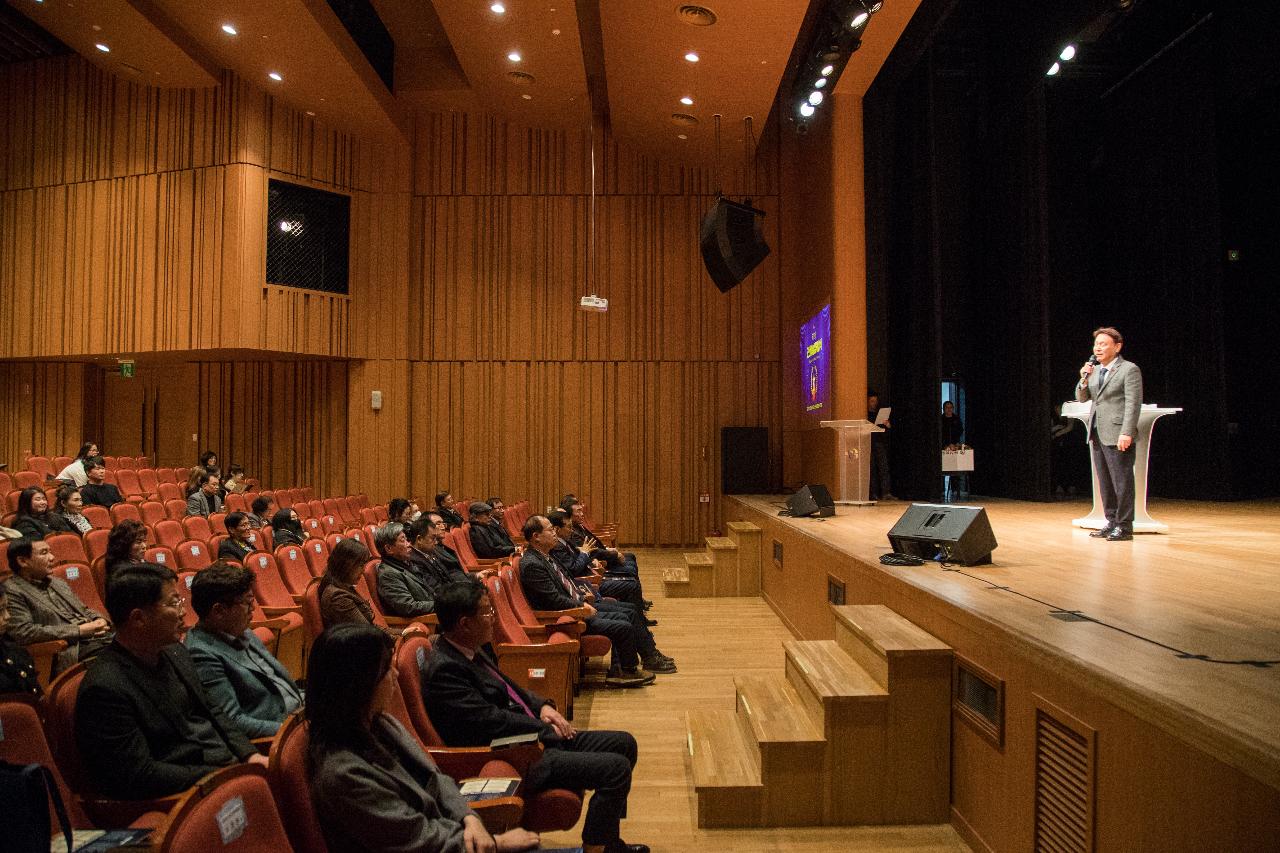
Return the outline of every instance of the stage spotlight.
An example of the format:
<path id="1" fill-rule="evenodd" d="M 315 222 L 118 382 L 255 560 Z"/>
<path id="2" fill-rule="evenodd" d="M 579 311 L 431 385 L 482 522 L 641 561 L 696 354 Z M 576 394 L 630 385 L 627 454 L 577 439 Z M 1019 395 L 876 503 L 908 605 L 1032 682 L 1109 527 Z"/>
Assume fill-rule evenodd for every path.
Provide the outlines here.
<path id="1" fill-rule="evenodd" d="M 834 71 L 834 65 L 828 64 L 821 69 L 820 73 L 823 77 L 827 77 L 831 75 Z"/>
<path id="2" fill-rule="evenodd" d="M 861 27 L 869 20 L 870 13 L 864 10 L 859 11 L 850 21 L 848 26 L 852 29 L 857 29 Z"/>
<path id="3" fill-rule="evenodd" d="M 808 95 L 808 103 L 816 107 L 822 103 L 823 99 L 823 92 L 815 90 Z"/>
<path id="4" fill-rule="evenodd" d="M 827 84 L 827 79 L 823 77 L 819 77 L 814 83 L 814 88 L 819 89 L 823 88 Z"/>
<path id="5" fill-rule="evenodd" d="M 815 108 L 809 103 L 805 102 L 800 105 L 799 109 L 800 115 L 806 118 L 813 116 L 815 112 Z"/>
<path id="6" fill-rule="evenodd" d="M 1056 76 L 1062 68 L 1058 62 L 1054 62 L 1051 66 L 1046 73 L 1047 76 Z"/>
<path id="7" fill-rule="evenodd" d="M 1060 59 L 1063 61 L 1071 61 L 1075 56 L 1077 50 L 1075 44 L 1069 44 L 1060 52 Z"/>

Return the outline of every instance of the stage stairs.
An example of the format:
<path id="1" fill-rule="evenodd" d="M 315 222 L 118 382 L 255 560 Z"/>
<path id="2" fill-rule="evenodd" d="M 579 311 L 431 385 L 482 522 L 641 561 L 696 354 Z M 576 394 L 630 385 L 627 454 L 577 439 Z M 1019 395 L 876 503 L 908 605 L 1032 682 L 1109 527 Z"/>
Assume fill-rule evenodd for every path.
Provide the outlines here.
<path id="1" fill-rule="evenodd" d="M 706 537 L 706 550 L 684 554 L 684 565 L 663 570 L 663 579 L 667 598 L 753 596 L 760 594 L 761 531 L 759 527 L 749 522 L 734 521 L 728 523 L 728 537 Z"/>
<path id="2" fill-rule="evenodd" d="M 687 712 L 687 755 L 697 801 L 697 824 L 701 828 L 947 823 L 949 816 L 951 648 L 881 604 L 834 606 L 836 640 L 784 641 L 785 670 L 775 675 L 735 676 L 735 709 Z"/>

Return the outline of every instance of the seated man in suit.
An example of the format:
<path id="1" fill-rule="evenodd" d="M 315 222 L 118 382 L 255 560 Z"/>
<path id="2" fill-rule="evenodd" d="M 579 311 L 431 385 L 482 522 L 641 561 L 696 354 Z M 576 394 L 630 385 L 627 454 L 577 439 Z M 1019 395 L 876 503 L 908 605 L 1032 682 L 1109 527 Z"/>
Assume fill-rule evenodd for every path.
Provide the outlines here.
<path id="1" fill-rule="evenodd" d="M 568 494 L 560 507 L 570 515 L 572 520 L 571 535 L 567 540 L 572 546 L 585 549 L 593 559 L 598 559 L 604 564 L 607 572 L 616 575 L 626 575 L 638 577 L 638 566 L 636 556 L 629 552 L 625 553 L 614 547 L 605 547 L 598 538 L 586 525 L 585 508 L 580 500 Z M 653 602 L 645 601 L 645 610 L 651 606 Z"/>
<path id="2" fill-rule="evenodd" d="M 200 620 L 187 634 L 185 641 L 190 656 L 212 706 L 247 738 L 273 737 L 285 718 L 302 704 L 302 694 L 286 668 L 272 655 L 250 627 L 254 604 L 252 571 L 237 565 L 220 561 L 195 575 L 191 588 L 191 602 Z"/>
<path id="3" fill-rule="evenodd" d="M 190 516 L 199 515 L 207 518 L 210 514 L 220 512 L 222 507 L 222 500 L 220 494 L 220 481 L 218 475 L 210 473 L 206 471 L 197 477 L 197 488 L 188 496 L 187 501 L 186 515 Z"/>
<path id="4" fill-rule="evenodd" d="M 411 545 L 409 565 L 423 583 L 434 593 L 450 582 L 465 578 L 467 573 L 458 562 L 446 562 L 442 557 L 436 529 L 436 523 L 431 514 L 423 514 L 406 527 L 406 535 Z"/>
<path id="5" fill-rule="evenodd" d="M 561 610 L 584 609 L 586 633 L 607 636 L 612 644 L 611 668 L 605 682 L 614 686 L 635 686 L 652 682 L 652 672 L 674 672 L 674 663 L 658 652 L 643 623 L 637 625 L 625 611 L 602 610 L 585 601 L 583 594 L 559 568 L 548 554 L 558 541 L 553 527 L 547 517 L 534 515 L 527 519 L 521 531 L 528 545 L 519 563 L 520 583 L 530 606 L 536 610 Z M 644 670 L 637 668 L 642 654 Z"/>
<path id="6" fill-rule="evenodd" d="M 245 513 L 233 512 L 224 517 L 228 537 L 220 542 L 217 554 L 217 560 L 228 560 L 242 564 L 247 556 L 260 549 L 249 538 L 253 532 L 252 526 Z"/>
<path id="7" fill-rule="evenodd" d="M 573 532 L 571 518 L 568 513 L 560 510 L 551 512 L 548 517 L 555 529 L 558 539 L 556 546 L 551 550 L 550 555 L 560 568 L 573 579 L 591 575 L 593 560 L 588 552 L 569 543 Z M 600 595 L 633 605 L 639 610 L 644 611 L 644 601 L 641 583 L 638 577 L 628 574 L 618 574 L 607 571 L 599 586 Z M 656 620 L 644 619 L 647 625 L 657 625 Z"/>
<path id="8" fill-rule="evenodd" d="M 108 509 L 115 504 L 123 502 L 123 497 L 117 486 L 106 482 L 106 471 L 105 464 L 100 457 L 94 457 L 85 461 L 84 465 L 88 482 L 80 490 L 81 496 L 85 505 L 97 505 Z"/>
<path id="9" fill-rule="evenodd" d="M 492 523 L 492 508 L 489 504 L 477 501 L 470 504 L 468 509 L 470 526 L 469 531 L 470 544 L 479 559 L 497 559 L 509 557 L 516 551 L 514 543 L 500 524 L 496 526 Z"/>
<path id="10" fill-rule="evenodd" d="M 455 551 L 444 543 L 444 539 L 449 530 L 448 522 L 435 510 L 430 510 L 422 516 L 428 518 L 431 522 L 436 545 L 434 553 L 439 560 L 451 571 L 465 572 L 460 560 Z"/>
<path id="11" fill-rule="evenodd" d="M 405 533 L 405 525 L 393 521 L 377 529 L 374 534 L 374 542 L 381 559 L 376 571 L 376 591 L 383 610 L 387 614 L 404 617 L 413 617 L 435 612 L 435 593 L 409 564 L 413 549 Z"/>
<path id="12" fill-rule="evenodd" d="M 453 495 L 446 490 L 436 494 L 435 499 L 436 505 L 434 512 L 440 515 L 450 529 L 462 526 L 463 519 L 453 510 L 454 502 Z"/>
<path id="13" fill-rule="evenodd" d="M 41 540 L 20 539 L 8 543 L 7 560 L 12 575 L 4 583 L 7 594 L 9 614 L 8 635 L 15 642 L 22 645 L 55 640 L 67 641 L 67 648 L 57 654 L 53 662 L 53 671 L 55 675 L 80 660 L 86 660 L 100 653 L 111 640 L 111 626 L 107 619 L 85 606 L 63 579 L 52 574 L 54 559 L 47 542 Z"/>
<path id="14" fill-rule="evenodd" d="M 494 612 L 483 585 L 470 577 L 443 588 L 436 602 L 442 635 L 429 662 L 422 686 L 426 709 L 438 733 L 448 746 L 482 746 L 497 738 L 523 734 L 536 734 L 546 748 L 541 759 L 532 765 L 524 777 L 524 788 L 531 793 L 552 788 L 593 789 L 581 835 L 586 853 L 648 853 L 645 845 L 629 845 L 621 840 L 619 824 L 625 814 L 637 749 L 634 737 L 623 731 L 579 731 L 547 700 L 519 687 L 501 674 L 490 647 L 494 629 Z"/>
<path id="15" fill-rule="evenodd" d="M 91 783 L 97 792 L 112 799 L 147 799 L 178 794 L 215 769 L 239 762 L 266 764 L 266 759 L 232 723 L 212 706 L 182 642 L 184 601 L 177 593 L 175 573 L 157 564 L 143 564 L 120 569 L 106 586 L 106 606 L 118 630 L 114 642 L 91 663 L 79 691 L 75 711 L 75 739 Z"/>

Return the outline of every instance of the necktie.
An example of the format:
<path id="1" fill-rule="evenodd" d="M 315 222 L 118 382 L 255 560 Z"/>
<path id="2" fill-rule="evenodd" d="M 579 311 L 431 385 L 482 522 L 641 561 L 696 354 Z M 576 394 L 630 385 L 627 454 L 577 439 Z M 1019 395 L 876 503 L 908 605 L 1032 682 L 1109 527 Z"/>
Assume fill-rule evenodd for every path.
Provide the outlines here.
<path id="1" fill-rule="evenodd" d="M 524 710 L 527 715 L 533 718 L 538 718 L 521 697 L 502 676 L 500 672 L 493 667 L 486 661 L 481 658 L 483 664 L 496 679 L 503 684 L 510 698 Z"/>
<path id="2" fill-rule="evenodd" d="M 1106 367 L 1101 367 L 1099 374 L 1099 389 L 1105 384 L 1106 380 L 1109 369 Z"/>

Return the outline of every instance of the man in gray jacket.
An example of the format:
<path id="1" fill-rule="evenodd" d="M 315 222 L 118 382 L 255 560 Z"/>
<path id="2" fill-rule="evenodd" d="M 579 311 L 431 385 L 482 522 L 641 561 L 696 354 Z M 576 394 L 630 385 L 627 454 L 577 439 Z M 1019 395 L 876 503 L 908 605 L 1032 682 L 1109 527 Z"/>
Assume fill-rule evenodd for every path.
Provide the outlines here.
<path id="1" fill-rule="evenodd" d="M 382 560 L 376 570 L 376 593 L 385 614 L 409 618 L 434 612 L 436 596 L 410 565 L 412 549 L 405 532 L 405 526 L 397 522 L 392 522 L 377 529 L 374 534 L 374 544 Z"/>
<path id="2" fill-rule="evenodd" d="M 1076 390 L 1076 401 L 1093 401 L 1093 415 L 1090 422 L 1089 434 L 1093 463 L 1097 474 L 1107 525 L 1092 536 L 1110 541 L 1132 540 L 1135 492 L 1134 488 L 1135 442 L 1143 396 L 1142 376 L 1138 366 L 1120 356 L 1124 338 L 1114 327 L 1102 327 L 1094 331 L 1093 358 L 1082 367 Z"/>
<path id="3" fill-rule="evenodd" d="M 272 737 L 285 718 L 302 704 L 303 695 L 285 667 L 274 657 L 249 627 L 253 611 L 253 571 L 222 561 L 196 574 L 191 587 L 191 601 L 200 621 L 186 634 L 185 643 L 211 705 L 248 738 Z"/>
<path id="4" fill-rule="evenodd" d="M 58 653 L 53 663 L 53 675 L 57 674 L 78 661 L 93 657 L 106 647 L 112 636 L 111 626 L 107 619 L 85 606 L 63 579 L 50 574 L 55 562 L 48 543 L 41 540 L 22 539 L 10 542 L 7 552 L 7 559 L 12 576 L 5 581 L 10 617 L 7 633 L 11 640 L 21 645 L 56 640 L 67 641 L 67 648 Z"/>

